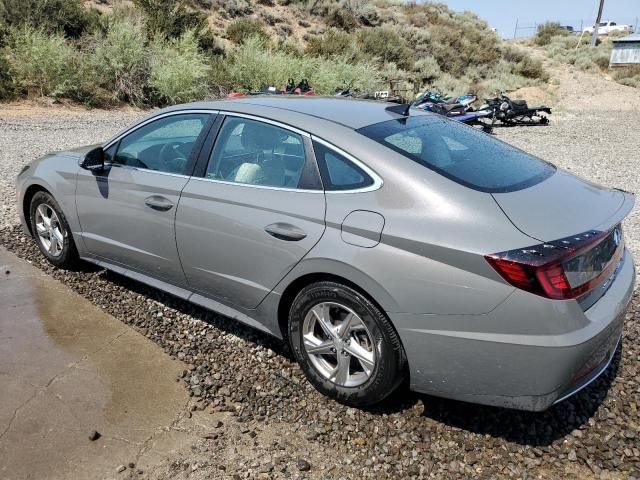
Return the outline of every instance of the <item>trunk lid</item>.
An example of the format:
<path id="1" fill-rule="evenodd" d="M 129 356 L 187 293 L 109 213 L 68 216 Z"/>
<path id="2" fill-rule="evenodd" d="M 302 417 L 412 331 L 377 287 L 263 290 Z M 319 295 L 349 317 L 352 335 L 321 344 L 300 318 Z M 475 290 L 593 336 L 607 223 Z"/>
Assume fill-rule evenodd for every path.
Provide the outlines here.
<path id="1" fill-rule="evenodd" d="M 599 186 L 559 169 L 556 173 L 547 179 L 529 188 L 507 193 L 492 193 L 494 199 L 514 225 L 524 233 L 542 242 L 548 242 L 593 230 L 607 231 L 618 224 L 633 209 L 634 199 L 632 194 L 619 190 Z"/>

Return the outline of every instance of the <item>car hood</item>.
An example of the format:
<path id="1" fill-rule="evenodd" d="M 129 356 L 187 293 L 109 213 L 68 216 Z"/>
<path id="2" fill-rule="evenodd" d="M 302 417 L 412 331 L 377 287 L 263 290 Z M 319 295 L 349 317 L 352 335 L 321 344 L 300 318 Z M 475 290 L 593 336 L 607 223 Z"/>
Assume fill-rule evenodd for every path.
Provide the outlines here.
<path id="1" fill-rule="evenodd" d="M 606 188 L 587 181 L 562 170 L 558 170 L 555 174 L 544 181 L 531 187 L 513 192 L 492 194 L 497 203 L 516 227 L 524 233 L 542 242 L 551 241 L 591 230 L 607 230 L 621 221 L 632 209 L 635 201 L 633 195 L 622 190 Z"/>
<path id="2" fill-rule="evenodd" d="M 53 155 L 67 157 L 76 158 L 80 158 L 90 151 L 102 145 L 103 144 L 93 144 L 89 145 L 85 145 L 61 151 L 55 152 L 50 153 L 49 156 Z"/>

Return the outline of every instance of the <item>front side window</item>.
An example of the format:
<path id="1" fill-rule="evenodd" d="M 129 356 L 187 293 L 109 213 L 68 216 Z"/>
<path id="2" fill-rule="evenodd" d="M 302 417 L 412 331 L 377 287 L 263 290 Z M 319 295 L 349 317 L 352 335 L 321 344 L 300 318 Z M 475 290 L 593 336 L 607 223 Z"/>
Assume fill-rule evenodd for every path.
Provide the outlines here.
<path id="1" fill-rule="evenodd" d="M 209 161 L 206 174 L 207 178 L 244 184 L 286 188 L 298 188 L 305 164 L 304 144 L 302 136 L 287 129 L 255 120 L 231 116 L 225 119 L 218 136 Z"/>
<path id="2" fill-rule="evenodd" d="M 387 121 L 361 128 L 358 132 L 418 163 L 452 180 L 475 190 L 493 193 L 509 192 L 522 189 L 537 184 L 555 173 L 555 167 L 525 152 L 470 127 L 462 125 L 457 122 L 431 115 L 416 116 Z"/>
<path id="3" fill-rule="evenodd" d="M 318 142 L 313 142 L 314 150 L 325 190 L 330 191 L 350 190 L 361 189 L 373 185 L 373 179 L 359 167 L 342 155 L 335 151 Z"/>
<path id="4" fill-rule="evenodd" d="M 141 127 L 125 137 L 119 143 L 116 152 L 112 159 L 112 163 L 168 173 L 188 174 L 187 170 L 188 161 L 196 141 L 208 119 L 210 115 L 205 113 L 173 115 L 159 119 Z"/>

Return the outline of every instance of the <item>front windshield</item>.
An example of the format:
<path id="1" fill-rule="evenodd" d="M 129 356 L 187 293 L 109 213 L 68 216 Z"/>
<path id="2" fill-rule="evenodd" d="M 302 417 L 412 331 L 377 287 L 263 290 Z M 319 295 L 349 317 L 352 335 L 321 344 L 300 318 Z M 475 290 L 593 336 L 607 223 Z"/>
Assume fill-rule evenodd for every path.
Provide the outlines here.
<path id="1" fill-rule="evenodd" d="M 359 129 L 358 132 L 438 173 L 461 184 L 476 190 L 494 193 L 514 191 L 529 187 L 546 179 L 556 171 L 554 166 L 478 130 L 444 118 L 433 115 L 420 115 L 382 122 Z"/>

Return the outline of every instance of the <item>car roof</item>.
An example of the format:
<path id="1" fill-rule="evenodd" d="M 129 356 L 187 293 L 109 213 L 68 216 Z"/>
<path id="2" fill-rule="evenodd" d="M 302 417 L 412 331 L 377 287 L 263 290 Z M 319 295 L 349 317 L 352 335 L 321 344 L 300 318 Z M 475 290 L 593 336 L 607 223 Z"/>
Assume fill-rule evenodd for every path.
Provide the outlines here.
<path id="1" fill-rule="evenodd" d="M 264 96 L 251 96 L 221 100 L 200 102 L 179 105 L 163 110 L 170 111 L 192 109 L 204 109 L 223 110 L 241 113 L 258 113 L 262 116 L 275 120 L 286 121 L 293 114 L 308 116 L 308 120 L 317 119 L 331 122 L 352 129 L 358 129 L 373 124 L 402 117 L 403 116 L 385 109 L 396 104 L 371 100 L 366 100 L 341 97 L 313 97 L 281 95 Z M 423 114 L 421 110 L 412 110 L 410 115 Z"/>

